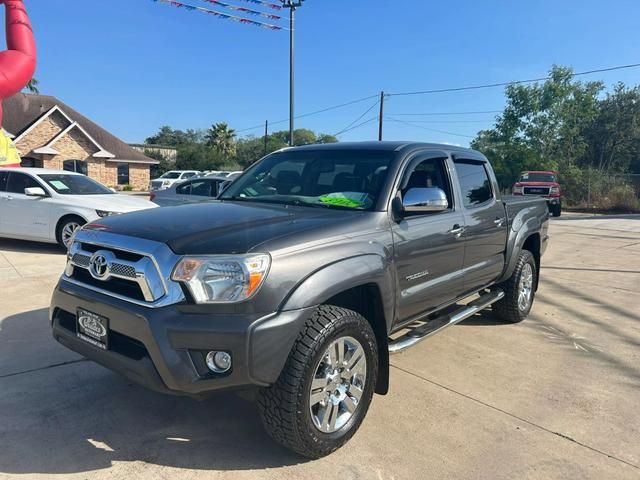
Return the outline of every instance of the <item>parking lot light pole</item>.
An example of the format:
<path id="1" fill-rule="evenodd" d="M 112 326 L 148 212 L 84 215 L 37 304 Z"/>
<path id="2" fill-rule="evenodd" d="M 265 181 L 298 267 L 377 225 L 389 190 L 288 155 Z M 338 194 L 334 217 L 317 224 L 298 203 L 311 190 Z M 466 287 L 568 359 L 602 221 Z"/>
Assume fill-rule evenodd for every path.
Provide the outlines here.
<path id="1" fill-rule="evenodd" d="M 294 146 L 294 56 L 295 34 L 295 12 L 302 4 L 304 0 L 281 0 L 284 8 L 289 8 L 290 12 L 290 90 L 289 106 L 290 108 L 289 116 L 290 114 L 289 123 L 289 145 Z"/>

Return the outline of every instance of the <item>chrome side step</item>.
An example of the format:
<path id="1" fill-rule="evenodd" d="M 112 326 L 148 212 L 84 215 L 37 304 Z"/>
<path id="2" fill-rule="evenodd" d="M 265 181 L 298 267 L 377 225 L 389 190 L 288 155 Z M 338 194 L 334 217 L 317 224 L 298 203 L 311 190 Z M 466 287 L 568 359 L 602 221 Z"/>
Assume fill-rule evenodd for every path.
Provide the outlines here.
<path id="1" fill-rule="evenodd" d="M 468 318 L 478 312 L 486 308 L 504 297 L 504 291 L 497 289 L 487 293 L 483 294 L 475 300 L 450 313 L 435 318 L 411 330 L 397 339 L 389 341 L 389 353 L 394 354 L 402 351 L 439 332 L 448 327 L 456 324 Z"/>

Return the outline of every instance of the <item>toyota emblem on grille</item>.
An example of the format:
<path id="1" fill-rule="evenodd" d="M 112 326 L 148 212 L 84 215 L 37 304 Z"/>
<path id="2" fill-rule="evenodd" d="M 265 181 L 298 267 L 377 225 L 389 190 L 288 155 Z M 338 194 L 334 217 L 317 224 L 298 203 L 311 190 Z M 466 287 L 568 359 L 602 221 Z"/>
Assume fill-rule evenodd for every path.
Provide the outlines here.
<path id="1" fill-rule="evenodd" d="M 105 252 L 98 251 L 91 257 L 89 265 L 89 269 L 92 276 L 97 279 L 101 280 L 105 280 L 109 274 L 110 268 L 110 263 Z"/>

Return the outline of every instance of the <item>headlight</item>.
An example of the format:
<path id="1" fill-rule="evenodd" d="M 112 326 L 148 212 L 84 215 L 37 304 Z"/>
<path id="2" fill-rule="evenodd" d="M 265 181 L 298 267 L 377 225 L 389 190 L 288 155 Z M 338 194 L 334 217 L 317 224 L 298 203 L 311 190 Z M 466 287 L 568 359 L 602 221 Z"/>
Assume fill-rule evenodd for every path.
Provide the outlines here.
<path id="1" fill-rule="evenodd" d="M 521 186 L 514 186 L 513 188 L 513 192 L 511 192 L 515 195 L 519 195 L 523 194 L 523 187 Z"/>
<path id="2" fill-rule="evenodd" d="M 560 191 L 559 187 L 551 187 L 550 190 L 550 194 L 555 195 L 557 195 L 561 192 Z"/>
<path id="3" fill-rule="evenodd" d="M 102 218 L 111 216 L 120 214 L 119 213 L 119 212 L 106 211 L 100 210 L 96 210 L 96 214 L 100 217 Z"/>
<path id="4" fill-rule="evenodd" d="M 270 256 L 266 254 L 248 255 L 187 257 L 180 260 L 174 269 L 171 278 L 186 285 L 197 303 L 223 303 L 236 302 L 248 299 L 258 290 L 266 277 L 270 264 Z"/>
<path id="5" fill-rule="evenodd" d="M 168 180 L 166 180 L 161 184 L 166 185 L 170 185 L 171 182 Z"/>

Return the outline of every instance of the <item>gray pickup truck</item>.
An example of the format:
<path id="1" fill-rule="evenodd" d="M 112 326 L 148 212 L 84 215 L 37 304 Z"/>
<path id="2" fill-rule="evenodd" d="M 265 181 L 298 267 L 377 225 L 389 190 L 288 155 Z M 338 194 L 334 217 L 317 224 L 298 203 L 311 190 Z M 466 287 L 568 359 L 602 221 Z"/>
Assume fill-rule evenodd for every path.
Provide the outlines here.
<path id="1" fill-rule="evenodd" d="M 389 382 L 389 354 L 398 352 L 492 305 L 493 315 L 506 322 L 519 322 L 529 314 L 537 287 L 540 259 L 548 243 L 548 211 L 543 198 L 502 198 L 490 164 L 480 152 L 446 145 L 399 142 L 374 142 L 308 146 L 277 151 L 253 165 L 214 201 L 103 218 L 80 229 L 69 250 L 67 266 L 53 294 L 50 312 L 54 339 L 67 347 L 155 391 L 198 397 L 222 389 L 254 394 L 266 429 L 275 440 L 306 457 L 323 457 L 343 445 L 357 431 L 366 414 L 374 393 L 386 394 Z"/>

